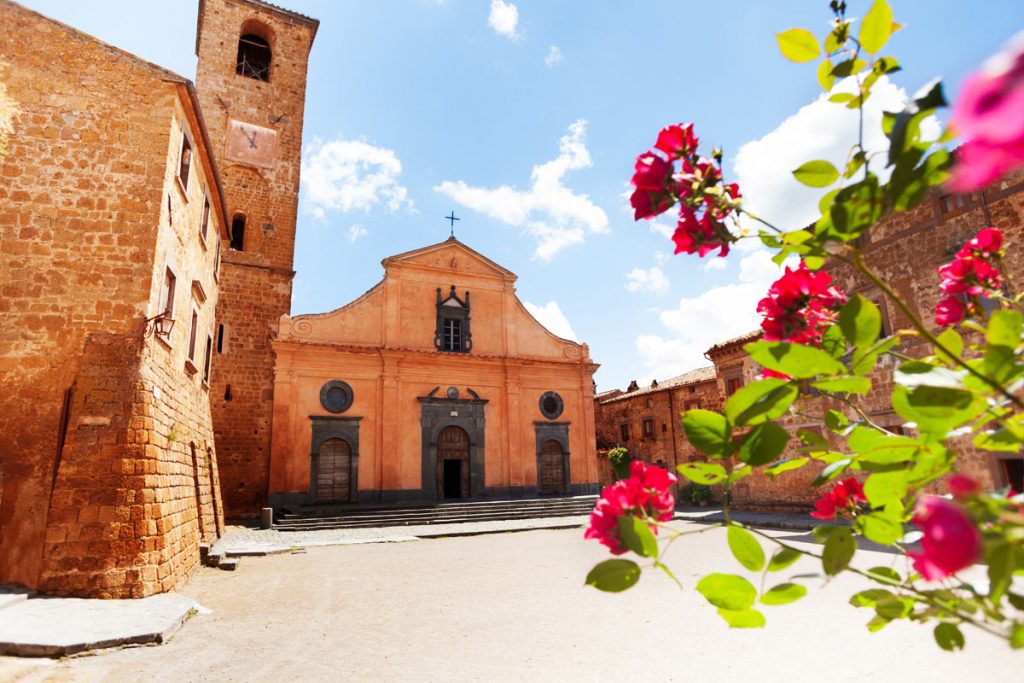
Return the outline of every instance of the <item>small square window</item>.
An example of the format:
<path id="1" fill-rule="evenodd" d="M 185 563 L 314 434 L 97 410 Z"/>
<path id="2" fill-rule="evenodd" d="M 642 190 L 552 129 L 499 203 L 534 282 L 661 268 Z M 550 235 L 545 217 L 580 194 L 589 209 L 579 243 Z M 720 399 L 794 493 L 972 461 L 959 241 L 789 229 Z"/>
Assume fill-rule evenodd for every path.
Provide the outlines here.
<path id="1" fill-rule="evenodd" d="M 727 377 L 725 381 L 726 385 L 726 395 L 731 396 L 743 386 L 743 380 L 741 376 L 734 376 L 732 377 Z"/>
<path id="2" fill-rule="evenodd" d="M 204 245 L 206 244 L 210 214 L 210 200 L 208 195 L 205 196 L 201 219 L 200 234 L 201 240 Z"/>
<path id="3" fill-rule="evenodd" d="M 629 441 L 629 424 L 621 424 L 620 427 L 620 435 L 622 441 Z"/>
<path id="4" fill-rule="evenodd" d="M 642 425 L 642 432 L 644 437 L 652 437 L 655 435 L 654 424 L 654 420 L 649 418 L 643 420 Z"/>

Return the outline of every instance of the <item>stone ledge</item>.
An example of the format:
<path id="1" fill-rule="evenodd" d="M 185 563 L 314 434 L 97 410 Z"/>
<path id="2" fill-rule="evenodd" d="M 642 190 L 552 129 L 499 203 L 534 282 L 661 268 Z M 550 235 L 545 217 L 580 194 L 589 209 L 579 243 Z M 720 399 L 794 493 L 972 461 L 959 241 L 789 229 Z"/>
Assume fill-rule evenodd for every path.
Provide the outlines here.
<path id="1" fill-rule="evenodd" d="M 194 600 L 183 595 L 168 593 L 135 600 L 112 600 L 41 597 L 24 600 L 0 612 L 0 654 L 33 657 L 55 657 L 86 651 L 135 644 L 166 642 L 196 610 L 202 609 Z"/>

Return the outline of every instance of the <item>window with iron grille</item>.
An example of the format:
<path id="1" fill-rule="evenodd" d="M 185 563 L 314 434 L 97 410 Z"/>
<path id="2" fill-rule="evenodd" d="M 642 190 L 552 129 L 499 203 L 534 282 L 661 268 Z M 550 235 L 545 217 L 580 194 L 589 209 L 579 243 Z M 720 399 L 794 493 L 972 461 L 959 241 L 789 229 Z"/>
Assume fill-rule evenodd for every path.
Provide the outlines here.
<path id="1" fill-rule="evenodd" d="M 456 294 L 454 285 L 452 285 L 448 296 L 442 299 L 441 288 L 437 288 L 436 313 L 436 323 L 434 339 L 435 348 L 441 352 L 468 353 L 472 350 L 472 337 L 470 331 L 470 293 L 466 290 L 464 300 Z"/>
<path id="2" fill-rule="evenodd" d="M 263 38 L 254 34 L 245 34 L 239 38 L 236 65 L 236 74 L 262 81 L 269 81 L 272 52 L 269 43 Z"/>

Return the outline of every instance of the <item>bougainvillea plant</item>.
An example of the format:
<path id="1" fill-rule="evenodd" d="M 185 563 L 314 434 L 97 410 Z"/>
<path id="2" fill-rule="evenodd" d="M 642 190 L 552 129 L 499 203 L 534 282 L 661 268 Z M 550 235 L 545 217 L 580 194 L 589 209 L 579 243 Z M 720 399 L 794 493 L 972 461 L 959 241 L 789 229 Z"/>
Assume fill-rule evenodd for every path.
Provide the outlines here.
<path id="1" fill-rule="evenodd" d="M 780 228 L 744 209 L 739 186 L 724 181 L 719 150 L 704 158 L 692 124 L 668 125 L 635 164 L 631 202 L 638 220 L 677 211 L 676 253 L 726 256 L 738 238 L 759 238 L 780 265 L 795 260 L 757 306 L 763 319 L 761 339 L 743 348 L 763 370 L 761 378 L 730 395 L 722 413 L 699 409 L 685 412 L 681 419 L 687 439 L 708 458 L 678 466 L 679 474 L 695 484 L 721 486 L 728 548 L 748 574 L 716 573 L 703 577 L 695 586 L 731 627 L 760 627 L 766 622 L 761 607 L 787 604 L 806 596 L 807 573 L 771 582 L 802 556 L 812 556 L 825 580 L 846 571 L 875 585 L 852 596 L 850 604 L 873 611 L 867 628 L 876 632 L 896 619 L 933 623 L 937 645 L 950 650 L 964 647 L 963 624 L 979 628 L 1024 649 L 1024 497 L 1011 490 L 991 492 L 957 469 L 958 448 L 967 442 L 980 451 L 1020 453 L 1024 445 L 1024 314 L 1002 264 L 1006 246 L 999 225 L 981 229 L 935 277 L 939 300 L 933 320 L 924 321 L 864 260 L 860 239 L 878 220 L 921 204 L 931 187 L 944 184 L 959 192 L 977 189 L 1024 165 L 1024 34 L 967 80 L 946 132 L 937 140 L 926 139 L 920 125 L 946 103 L 939 80 L 928 84 L 899 112 L 884 114 L 881 125 L 889 144 L 886 151 L 864 147 L 864 105 L 878 79 L 899 70 L 898 60 L 881 52 L 898 25 L 886 0 L 876 0 L 857 24 L 846 16 L 846 2 L 832 1 L 833 20 L 822 42 L 806 29 L 791 29 L 776 36 L 783 55 L 796 63 L 820 60 L 816 78 L 835 104 L 859 111 L 861 133 L 841 170 L 826 160 L 810 160 L 792 172 L 800 183 L 829 190 L 820 203 L 821 216 L 811 227 Z M 631 551 L 683 587 L 664 562 L 665 550 L 678 538 L 705 530 L 670 528 L 673 474 L 634 461 L 629 477 L 604 490 L 585 534 L 621 556 Z M 730 519 L 729 488 L 757 470 L 775 478 L 816 461 L 821 464 L 814 486 L 826 487 L 811 514 L 823 523 L 814 530 L 820 546 L 796 546 Z M 845 296 L 825 270 L 835 262 L 860 271 L 910 322 L 910 329 L 883 337 L 880 308 L 863 296 Z M 586 582 L 604 591 L 623 591 L 639 581 L 642 565 L 624 556 L 597 564 Z M 861 401 L 879 378 L 892 379 L 891 407 L 905 422 L 899 434 L 874 423 Z M 822 410 L 821 423 L 829 438 L 810 430 L 788 431 L 782 423 L 798 398 L 812 388 Z M 904 564 L 863 569 L 853 562 L 860 537 L 904 555 Z M 901 346 L 901 339 L 918 338 L 926 350 L 910 357 Z M 966 580 L 960 573 L 980 562 L 971 574 L 987 573 L 987 580 Z M 743 217 L 759 226 L 756 233 L 737 229 Z M 891 359 L 892 369 L 875 369 L 884 355 Z M 944 147 L 960 135 L 957 154 Z M 783 457 L 792 440 L 798 455 Z M 832 88 L 840 80 L 855 87 Z"/>

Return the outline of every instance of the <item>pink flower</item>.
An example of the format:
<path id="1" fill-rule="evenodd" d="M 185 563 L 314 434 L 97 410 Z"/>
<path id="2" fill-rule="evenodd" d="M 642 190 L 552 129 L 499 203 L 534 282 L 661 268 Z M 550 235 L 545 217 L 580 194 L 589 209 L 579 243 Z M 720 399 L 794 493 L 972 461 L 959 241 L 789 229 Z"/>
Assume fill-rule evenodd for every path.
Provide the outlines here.
<path id="1" fill-rule="evenodd" d="M 786 341 L 814 345 L 820 344 L 823 333 L 837 318 L 839 309 L 846 300 L 845 294 L 832 285 L 832 278 L 824 271 L 811 272 L 802 261 L 795 270 L 787 266 L 782 277 L 771 285 L 766 297 L 758 303 L 757 311 L 765 317 L 761 325 L 766 341 Z"/>
<path id="2" fill-rule="evenodd" d="M 981 534 L 963 508 L 956 503 L 936 496 L 922 496 L 918 502 L 912 522 L 923 530 L 920 553 L 908 552 L 914 568 L 925 580 L 934 581 L 944 578 L 974 564 L 981 555 L 982 545 Z"/>
<path id="3" fill-rule="evenodd" d="M 630 469 L 630 477 L 605 488 L 592 513 L 584 538 L 597 540 L 611 550 L 612 554 L 619 555 L 629 550 L 624 544 L 618 529 L 619 517 L 631 516 L 643 519 L 645 515 L 658 521 L 667 521 L 671 519 L 674 508 L 674 498 L 669 488 L 678 480 L 676 476 L 659 467 L 649 465 L 639 460 L 633 460 Z M 652 526 L 652 531 L 657 534 L 657 527 Z"/>
<path id="4" fill-rule="evenodd" d="M 635 220 L 653 217 L 665 211 L 675 203 L 676 199 L 673 194 L 674 184 L 672 178 L 674 169 L 673 164 L 649 150 L 637 158 L 634 168 L 634 174 L 631 182 L 637 188 L 631 196 L 631 203 L 635 212 Z"/>
<path id="5" fill-rule="evenodd" d="M 1024 163 L 1024 31 L 1012 39 L 1006 50 L 990 59 L 964 82 L 959 98 L 952 109 L 951 123 L 965 141 L 956 154 L 956 165 L 950 185 L 955 191 L 966 191 L 981 188 Z"/>
<path id="6" fill-rule="evenodd" d="M 838 513 L 843 516 L 847 516 L 856 509 L 859 503 L 866 502 L 866 498 L 861 484 L 857 479 L 851 477 L 837 482 L 831 491 L 815 502 L 815 511 L 810 513 L 813 517 L 824 520 L 834 519 Z"/>
<path id="7" fill-rule="evenodd" d="M 693 123 L 688 124 L 678 124 L 665 127 L 659 133 L 654 147 L 663 152 L 671 158 L 678 158 L 692 154 L 696 151 L 698 144 L 698 139 L 693 132 Z"/>
<path id="8" fill-rule="evenodd" d="M 950 476 L 947 482 L 947 486 L 950 493 L 957 499 L 963 499 L 972 497 L 981 492 L 981 487 L 978 481 L 966 475 L 957 473 Z"/>
<path id="9" fill-rule="evenodd" d="M 768 368 L 763 368 L 760 376 L 763 379 L 773 378 L 777 378 L 789 381 L 792 378 L 788 375 Z"/>
<path id="10" fill-rule="evenodd" d="M 979 297 L 988 298 L 1002 287 L 1003 281 L 1001 273 L 991 261 L 1002 257 L 1003 234 L 997 228 L 988 227 L 983 229 L 957 252 L 953 261 L 938 268 L 940 279 L 940 290 L 949 295 L 940 300 L 936 308 L 936 323 L 941 326 L 956 324 L 969 315 L 977 315 L 982 309 Z"/>
<path id="11" fill-rule="evenodd" d="M 700 219 L 696 214 L 686 203 L 680 205 L 679 220 L 672 239 L 676 246 L 675 254 L 683 252 L 690 254 L 697 253 L 702 257 L 719 248 L 719 257 L 728 255 L 730 243 L 730 234 L 725 226 L 712 218 L 710 212 L 706 211 Z"/>
<path id="12" fill-rule="evenodd" d="M 962 303 L 954 296 L 948 296 L 939 301 L 936 307 L 935 321 L 938 326 L 949 326 L 958 323 L 964 319 L 965 309 Z"/>

